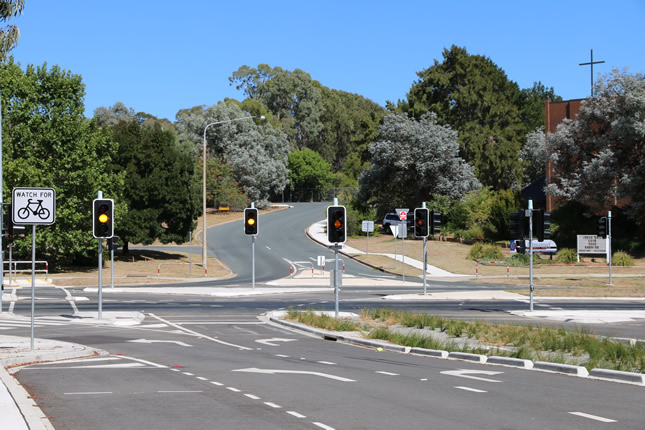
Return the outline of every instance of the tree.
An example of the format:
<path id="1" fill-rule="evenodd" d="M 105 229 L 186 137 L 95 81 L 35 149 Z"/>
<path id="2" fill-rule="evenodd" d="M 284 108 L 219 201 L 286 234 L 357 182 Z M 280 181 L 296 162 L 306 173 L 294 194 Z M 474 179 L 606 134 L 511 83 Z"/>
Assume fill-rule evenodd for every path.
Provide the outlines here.
<path id="1" fill-rule="evenodd" d="M 379 127 L 380 139 L 369 147 L 372 158 L 372 166 L 360 176 L 359 182 L 361 186 L 360 201 L 378 205 L 380 213 L 389 211 L 396 207 L 407 207 L 412 208 L 429 199 L 434 194 L 459 198 L 468 192 L 479 188 L 480 184 L 474 175 L 473 169 L 458 154 L 457 132 L 447 126 L 439 125 L 434 114 L 430 113 L 423 116 L 418 121 L 403 114 L 390 114 L 385 117 L 383 125 Z"/>
<path id="2" fill-rule="evenodd" d="M 18 27 L 14 25 L 8 25 L 4 27 L 0 27 L 0 61 L 5 61 L 9 52 L 16 47 L 20 34 Z M 24 0 L 0 0 L 0 21 L 6 22 L 12 18 L 21 15 L 24 9 Z"/>
<path id="3" fill-rule="evenodd" d="M 520 110 L 520 118 L 528 130 L 532 130 L 540 128 L 544 131 L 545 121 L 545 102 L 548 98 L 552 102 L 557 102 L 562 101 L 562 97 L 556 95 L 553 87 L 547 88 L 539 81 L 534 83 L 532 89 L 521 89 Z"/>
<path id="4" fill-rule="evenodd" d="M 8 62 L 0 65 L 0 86 L 2 90 L 2 128 L 4 191 L 5 202 L 13 187 L 47 187 L 56 189 L 56 221 L 54 225 L 38 229 L 36 239 L 38 255 L 49 261 L 51 267 L 58 265 L 85 264 L 96 261 L 97 243 L 92 236 L 92 202 L 100 189 L 106 198 L 112 198 L 119 203 L 123 182 L 123 175 L 114 171 L 112 165 L 117 152 L 117 146 L 112 140 L 108 132 L 97 126 L 96 121 L 88 121 L 84 114 L 84 103 L 85 89 L 80 76 L 55 66 L 48 68 L 46 64 L 38 67 L 29 64 L 24 71 L 10 58 Z M 123 208 L 121 204 L 117 205 L 117 219 Z M 31 245 L 16 250 L 26 252 Z"/>
<path id="5" fill-rule="evenodd" d="M 239 184 L 241 190 L 260 208 L 267 205 L 270 194 L 284 189 L 287 184 L 287 159 L 289 148 L 286 135 L 267 124 L 258 125 L 252 120 L 236 120 L 250 115 L 242 111 L 236 102 L 220 103 L 207 108 L 201 107 L 179 111 L 176 124 L 180 141 L 191 146 L 196 153 L 201 152 L 199 148 L 202 144 L 204 129 L 208 123 L 235 120 L 207 128 L 207 142 L 208 158 L 219 157 L 224 163 L 229 163 L 233 171 L 233 177 Z"/>
<path id="6" fill-rule="evenodd" d="M 160 121 L 154 121 L 154 117 L 140 113 L 127 120 L 121 120 L 111 127 L 114 140 L 119 144 L 118 154 L 115 158 L 115 163 L 125 174 L 124 200 L 127 205 L 127 213 L 122 215 L 115 225 L 117 234 L 124 243 L 124 253 L 128 253 L 128 243 L 140 243 L 148 245 L 159 239 L 163 244 L 173 242 L 182 243 L 188 240 L 198 214 L 199 202 L 197 198 L 199 190 L 194 181 L 194 166 L 191 154 L 180 147 L 174 129 L 164 129 Z M 135 118 L 148 118 L 141 123 Z"/>
<path id="7" fill-rule="evenodd" d="M 527 134 L 527 141 L 520 153 L 520 158 L 524 165 L 523 185 L 528 185 L 545 176 L 546 169 L 547 151 L 544 131 L 542 126 Z"/>
<path id="8" fill-rule="evenodd" d="M 436 113 L 439 124 L 447 124 L 459 133 L 460 155 L 475 168 L 476 175 L 483 184 L 491 186 L 495 189 L 506 189 L 517 185 L 521 177 L 521 166 L 517 159 L 525 134 L 528 130 L 523 123 L 520 114 L 522 96 L 516 83 L 509 80 L 503 70 L 488 58 L 480 55 L 469 55 L 465 49 L 453 45 L 449 50 L 445 49 L 443 53 L 444 60 L 440 64 L 436 59 L 433 66 L 418 73 L 419 80 L 414 83 L 409 93 L 407 102 L 400 102 L 397 111 L 406 112 L 418 119 L 428 111 Z"/>
<path id="9" fill-rule="evenodd" d="M 316 152 L 309 149 L 303 149 L 289 154 L 288 159 L 288 164 L 290 189 L 296 192 L 297 199 L 302 200 L 315 194 L 320 197 L 331 187 L 334 177 L 331 171 L 330 165 Z"/>
<path id="10" fill-rule="evenodd" d="M 548 194 L 568 200 L 575 200 L 585 204 L 603 208 L 610 207 L 614 204 L 614 199 L 620 200 L 627 199 L 630 203 L 626 210 L 627 215 L 638 223 L 642 223 L 645 206 L 645 157 L 645 77 L 641 74 L 630 75 L 625 71 L 614 70 L 596 82 L 596 97 L 585 100 L 575 121 L 566 121 L 559 125 L 555 132 L 547 136 L 547 147 L 554 174 L 546 189 Z"/>
<path id="11" fill-rule="evenodd" d="M 250 68 L 246 65 L 241 67 L 229 77 L 230 85 L 236 85 L 237 90 L 242 90 L 246 97 L 263 103 L 276 118 L 282 129 L 288 135 L 292 150 L 310 147 L 311 142 L 320 132 L 322 128 L 321 117 L 323 113 L 323 107 L 321 101 L 321 86 L 318 82 L 313 80 L 309 74 L 297 68 L 293 72 L 277 67 L 273 68 L 265 64 L 261 64 L 256 68 Z"/>

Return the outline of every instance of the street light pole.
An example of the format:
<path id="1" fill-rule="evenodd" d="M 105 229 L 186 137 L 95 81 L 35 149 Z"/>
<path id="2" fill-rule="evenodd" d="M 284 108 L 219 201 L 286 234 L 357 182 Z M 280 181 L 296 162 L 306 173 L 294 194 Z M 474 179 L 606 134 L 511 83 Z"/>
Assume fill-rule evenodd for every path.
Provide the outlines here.
<path id="1" fill-rule="evenodd" d="M 206 135 L 207 129 L 211 126 L 245 120 L 256 119 L 265 120 L 265 116 L 247 116 L 249 117 L 244 117 L 210 123 L 205 126 L 203 134 L 203 185 L 202 189 L 203 195 L 203 225 L 202 234 L 203 238 L 202 255 L 202 263 L 207 274 L 207 236 L 206 199 L 206 177 L 207 146 Z"/>

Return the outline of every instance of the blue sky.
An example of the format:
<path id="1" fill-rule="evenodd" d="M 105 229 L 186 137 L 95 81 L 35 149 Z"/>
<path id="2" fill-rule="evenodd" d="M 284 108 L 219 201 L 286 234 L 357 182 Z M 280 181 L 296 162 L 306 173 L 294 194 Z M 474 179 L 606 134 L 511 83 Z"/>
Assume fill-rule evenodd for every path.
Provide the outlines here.
<path id="1" fill-rule="evenodd" d="M 487 56 L 506 72 L 507 76 L 522 88 L 531 87 L 534 81 L 540 81 L 566 99 L 587 97 L 590 92 L 590 68 L 578 64 L 589 61 L 590 49 L 594 49 L 594 60 L 606 61 L 594 67 L 594 74 L 609 72 L 612 68 L 630 66 L 630 73 L 645 72 L 645 0 L 546 0 L 540 1 L 464 0 L 442 1 L 399 0 L 255 1 L 236 2 L 212 0 L 26 0 L 24 15 L 11 21 L 20 27 L 22 37 L 12 55 L 23 65 L 56 64 L 82 77 L 86 87 L 86 116 L 91 117 L 95 108 L 121 102 L 132 108 L 174 121 L 177 110 L 198 105 L 211 105 L 227 97 L 242 100 L 242 93 L 229 86 L 228 77 L 243 64 L 253 67 L 263 63 L 291 70 L 300 68 L 327 87 L 362 95 L 382 105 L 388 100 L 404 99 L 418 72 L 442 60 L 442 50 L 454 44 L 466 48 L 469 53 Z"/>

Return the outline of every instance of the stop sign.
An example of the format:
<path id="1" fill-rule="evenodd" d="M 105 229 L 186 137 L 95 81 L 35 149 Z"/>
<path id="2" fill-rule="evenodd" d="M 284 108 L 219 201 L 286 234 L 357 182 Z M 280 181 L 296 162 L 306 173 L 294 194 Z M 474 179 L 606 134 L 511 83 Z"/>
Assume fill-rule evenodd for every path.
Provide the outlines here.
<path id="1" fill-rule="evenodd" d="M 399 215 L 399 217 L 401 221 L 405 221 L 407 218 L 407 212 L 403 211 L 401 211 Z"/>

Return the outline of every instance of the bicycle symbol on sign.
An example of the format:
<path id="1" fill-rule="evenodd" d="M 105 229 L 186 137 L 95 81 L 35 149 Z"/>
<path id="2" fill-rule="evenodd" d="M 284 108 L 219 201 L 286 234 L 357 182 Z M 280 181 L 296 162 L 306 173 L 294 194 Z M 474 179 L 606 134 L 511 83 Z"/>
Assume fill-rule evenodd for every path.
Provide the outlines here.
<path id="1" fill-rule="evenodd" d="M 47 220 L 50 216 L 50 211 L 42 205 L 43 200 L 41 199 L 34 201 L 32 199 L 28 199 L 27 206 L 22 208 L 18 210 L 17 214 L 20 219 L 27 219 L 30 213 L 41 218 L 43 220 Z"/>

